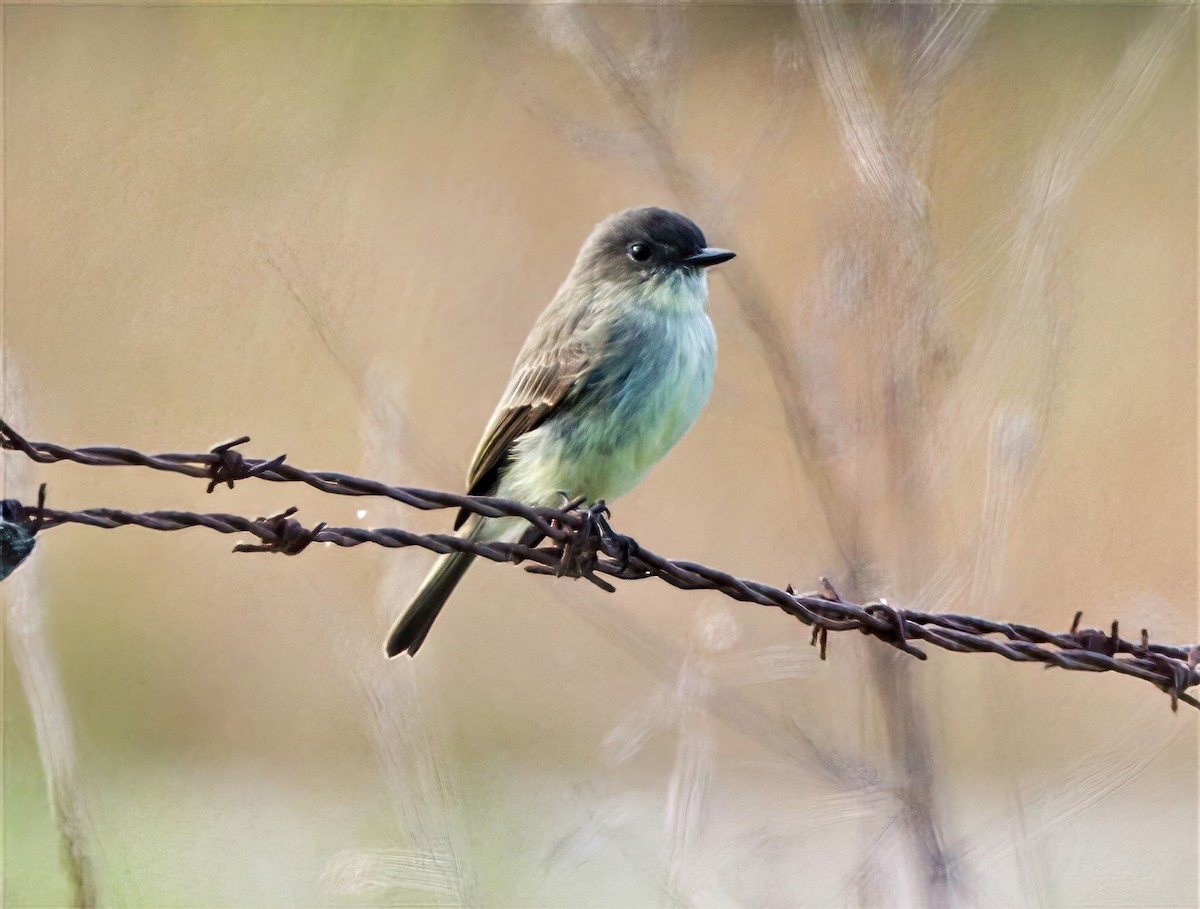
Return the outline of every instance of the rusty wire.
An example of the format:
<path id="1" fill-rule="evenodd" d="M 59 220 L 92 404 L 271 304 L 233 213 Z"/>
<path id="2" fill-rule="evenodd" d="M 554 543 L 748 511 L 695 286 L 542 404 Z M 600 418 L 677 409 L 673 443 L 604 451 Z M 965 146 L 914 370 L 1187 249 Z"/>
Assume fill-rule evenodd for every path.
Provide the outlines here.
<path id="1" fill-rule="evenodd" d="M 603 506 L 582 508 L 574 501 L 560 509 L 528 506 L 515 501 L 387 485 L 374 480 L 328 471 L 306 471 L 285 463 L 283 455 L 269 460 L 244 458 L 233 448 L 250 440 L 244 437 L 221 445 L 207 453 L 149 455 L 129 449 L 105 446 L 74 449 L 50 443 L 30 443 L 0 420 L 0 448 L 21 452 L 39 463 L 69 461 L 90 466 L 140 466 L 209 480 L 209 492 L 218 484 L 253 478 L 276 482 L 300 482 L 330 494 L 387 497 L 419 509 L 460 508 L 487 517 L 518 516 L 535 527 L 518 543 L 479 543 L 451 534 L 418 534 L 396 528 L 329 527 L 322 523 L 308 530 L 293 517 L 295 509 L 253 520 L 239 515 L 174 511 L 137 513 L 103 508 L 69 512 L 9 502 L 5 514 L 32 533 L 70 523 L 102 528 L 135 526 L 167 532 L 200 526 L 221 533 L 249 533 L 260 542 L 235 546 L 235 551 L 297 554 L 314 542 L 346 547 L 368 543 L 388 548 L 419 547 L 439 553 L 467 551 L 496 562 L 531 562 L 531 572 L 584 578 L 610 592 L 616 589 L 601 576 L 630 581 L 654 577 L 683 590 L 713 590 L 739 601 L 778 608 L 814 629 L 812 639 L 825 658 L 829 632 L 858 630 L 922 660 L 927 655 L 914 644 L 915 640 L 954 652 L 990 652 L 1016 662 L 1036 662 L 1069 670 L 1119 673 L 1148 681 L 1170 694 L 1173 710 L 1179 700 L 1200 709 L 1200 702 L 1186 691 L 1200 683 L 1200 644 L 1184 646 L 1151 643 L 1145 629 L 1137 642 L 1120 638 L 1116 621 L 1108 632 L 1078 627 L 1083 613 L 1077 612 L 1069 631 L 1053 632 L 1024 624 L 999 622 L 974 616 L 898 609 L 883 601 L 859 605 L 844 601 L 824 577 L 821 591 L 801 594 L 733 575 L 710 566 L 662 557 L 610 529 Z"/>

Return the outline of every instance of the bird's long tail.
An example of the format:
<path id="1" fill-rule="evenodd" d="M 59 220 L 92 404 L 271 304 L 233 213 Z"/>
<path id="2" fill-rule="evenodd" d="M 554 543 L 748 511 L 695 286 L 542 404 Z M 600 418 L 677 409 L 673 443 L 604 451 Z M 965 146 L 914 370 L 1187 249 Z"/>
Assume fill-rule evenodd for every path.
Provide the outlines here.
<path id="1" fill-rule="evenodd" d="M 391 629 L 385 645 L 386 655 L 391 658 L 407 650 L 410 656 L 415 654 L 425 639 L 446 601 L 475 558 L 472 552 L 453 552 L 440 557 L 426 578 L 417 594 Z"/>
<path id="2" fill-rule="evenodd" d="M 436 561 L 416 594 L 388 633 L 388 643 L 384 644 L 384 649 L 389 657 L 396 656 L 406 649 L 409 656 L 415 656 L 446 602 L 476 557 L 474 553 L 447 553 Z M 477 524 L 470 536 L 475 537 L 479 533 Z"/>

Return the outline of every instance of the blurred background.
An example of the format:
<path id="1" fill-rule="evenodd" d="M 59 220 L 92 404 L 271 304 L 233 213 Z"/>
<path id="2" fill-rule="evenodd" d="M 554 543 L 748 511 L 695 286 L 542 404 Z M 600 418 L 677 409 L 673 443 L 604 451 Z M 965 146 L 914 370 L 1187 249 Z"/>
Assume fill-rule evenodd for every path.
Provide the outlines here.
<path id="1" fill-rule="evenodd" d="M 679 208 L 740 257 L 712 274 L 710 309 L 721 343 L 714 398 L 692 432 L 614 512 L 614 525 L 656 551 L 803 591 L 828 574 L 846 595 L 1066 629 L 1073 616 L 1178 644 L 1196 641 L 1197 35 L 1194 8 L 1149 6 L 524 6 L 128 8 L 30 5 L 4 8 L 4 416 L 31 439 L 193 452 L 246 432 L 246 453 L 456 492 L 519 346 L 595 221 L 643 203 Z M 1 587 L 7 619 L 3 701 L 4 904 L 154 906 L 1196 906 L 1198 716 L 1140 681 L 935 651 L 921 664 L 861 635 L 834 635 L 821 663 L 805 628 L 781 613 L 648 581 L 603 591 L 486 563 L 469 574 L 416 660 L 383 661 L 382 636 L 433 560 L 426 552 L 313 548 L 298 557 L 231 555 L 231 537 L 72 527 L 45 535 L 32 559 Z M 252 481 L 205 496 L 203 482 L 123 468 L 37 467 L 6 453 L 3 495 L 31 501 L 45 480 L 53 507 L 171 508 L 264 515 L 295 504 L 303 521 L 446 531 L 452 516 Z"/>

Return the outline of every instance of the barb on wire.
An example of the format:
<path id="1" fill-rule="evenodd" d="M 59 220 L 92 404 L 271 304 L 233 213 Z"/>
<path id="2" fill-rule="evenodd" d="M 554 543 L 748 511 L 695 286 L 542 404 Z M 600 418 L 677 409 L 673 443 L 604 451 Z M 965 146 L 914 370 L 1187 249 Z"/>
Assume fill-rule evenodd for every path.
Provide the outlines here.
<path id="1" fill-rule="evenodd" d="M 281 466 L 286 458 L 286 453 L 268 461 L 262 461 L 253 466 L 247 463 L 242 454 L 236 450 L 236 446 L 249 442 L 250 436 L 242 436 L 211 448 L 210 454 L 217 458 L 209 467 L 209 474 L 211 478 L 206 491 L 211 494 L 217 486 L 224 483 L 232 490 L 235 481 L 257 476 Z"/>
<path id="2" fill-rule="evenodd" d="M 813 628 L 812 644 L 826 657 L 829 632 L 857 630 L 922 660 L 927 657 L 917 642 L 956 652 L 993 653 L 1015 662 L 1035 662 L 1075 671 L 1114 672 L 1146 680 L 1170 694 L 1173 710 L 1180 700 L 1200 709 L 1200 701 L 1186 692 L 1200 683 L 1200 644 L 1184 646 L 1151 643 L 1145 629 L 1137 642 L 1120 638 L 1116 621 L 1109 632 L 1079 627 L 1083 613 L 1077 613 L 1068 631 L 1060 632 L 966 615 L 899 609 L 882 600 L 861 605 L 845 601 L 825 577 L 819 591 L 797 594 L 790 585 L 782 589 L 694 562 L 667 559 L 612 530 L 604 503 L 583 508 L 580 500 L 565 503 L 564 508 L 531 507 L 515 501 L 391 486 L 376 481 L 327 471 L 309 472 L 275 460 L 227 459 L 227 453 L 244 439 L 222 445 L 207 454 L 150 456 L 128 449 L 105 447 L 74 449 L 48 443 L 29 443 L 0 420 L 0 447 L 21 452 L 38 462 L 70 461 L 91 466 L 134 465 L 175 472 L 220 482 L 254 477 L 275 482 L 301 482 L 334 495 L 381 495 L 421 509 L 460 508 L 481 516 L 521 516 L 533 525 L 518 543 L 482 543 L 451 534 L 418 534 L 397 528 L 327 527 L 323 522 L 308 530 L 294 518 L 295 507 L 268 518 L 251 519 L 234 514 L 161 511 L 140 513 L 102 508 L 68 512 L 44 507 L 44 485 L 36 507 L 5 500 L 0 536 L 10 528 L 22 528 L 31 540 L 37 532 L 71 523 L 106 529 L 132 525 L 165 532 L 200 527 L 226 534 L 251 534 L 260 542 L 235 546 L 237 552 L 276 552 L 295 556 L 316 541 L 345 548 L 369 543 L 389 548 L 419 547 L 441 554 L 463 550 L 497 562 L 531 562 L 526 571 L 585 579 L 611 593 L 616 588 L 601 576 L 622 580 L 659 579 L 680 589 L 716 591 L 739 601 L 774 607 Z M 234 464 L 218 479 L 211 468 L 217 464 Z"/>

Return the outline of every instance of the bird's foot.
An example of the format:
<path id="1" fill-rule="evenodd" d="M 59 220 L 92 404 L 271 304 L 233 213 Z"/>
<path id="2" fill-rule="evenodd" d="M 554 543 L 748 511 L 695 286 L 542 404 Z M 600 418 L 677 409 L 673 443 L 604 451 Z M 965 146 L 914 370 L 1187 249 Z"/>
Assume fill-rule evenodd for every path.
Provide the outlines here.
<path id="1" fill-rule="evenodd" d="M 599 522 L 603 520 L 602 514 L 607 511 L 602 502 L 589 507 L 582 507 L 586 500 L 585 496 L 569 499 L 561 492 L 565 501 L 563 509 L 579 516 L 580 522 L 568 540 L 563 544 L 558 572 L 559 576 L 564 575 L 593 578 L 598 555 L 601 550 L 602 532 Z"/>
<path id="2" fill-rule="evenodd" d="M 587 496 L 571 496 L 565 491 L 560 490 L 556 493 L 561 499 L 559 506 L 560 510 L 568 512 L 578 510 L 587 500 Z"/>
<path id="3" fill-rule="evenodd" d="M 604 517 L 609 513 L 605 503 L 599 502 L 583 508 L 586 497 L 571 497 L 560 491 L 561 501 L 560 510 L 569 513 L 569 517 L 553 521 L 554 526 L 568 530 L 567 536 L 554 544 L 558 552 L 557 566 L 544 564 L 528 566 L 526 570 L 536 573 L 551 573 L 560 577 L 582 577 L 610 593 L 616 589 L 596 573 L 600 554 L 605 554 L 605 541 L 613 534 Z M 534 533 L 527 532 L 526 536 L 532 538 Z"/>
<path id="4" fill-rule="evenodd" d="M 599 533 L 602 548 L 616 559 L 622 573 L 628 572 L 632 563 L 640 553 L 640 547 L 632 537 L 616 532 L 608 521 L 611 514 L 603 499 L 588 509 Z"/>
<path id="5" fill-rule="evenodd" d="M 646 572 L 636 569 L 634 565 L 640 554 L 640 547 L 632 538 L 614 531 L 609 521 L 611 512 L 603 500 L 587 505 L 585 497 L 572 497 L 560 491 L 562 511 L 570 513 L 570 518 L 553 521 L 554 525 L 569 530 L 566 540 L 555 544 L 558 551 L 558 563 L 554 566 L 544 564 L 528 566 L 526 570 L 536 573 L 552 573 L 560 577 L 582 577 L 611 593 L 615 588 L 596 574 L 602 555 L 614 560 L 604 562 L 604 573 L 624 578 L 644 577 Z M 521 540 L 522 544 L 533 546 L 544 536 L 532 528 Z"/>

